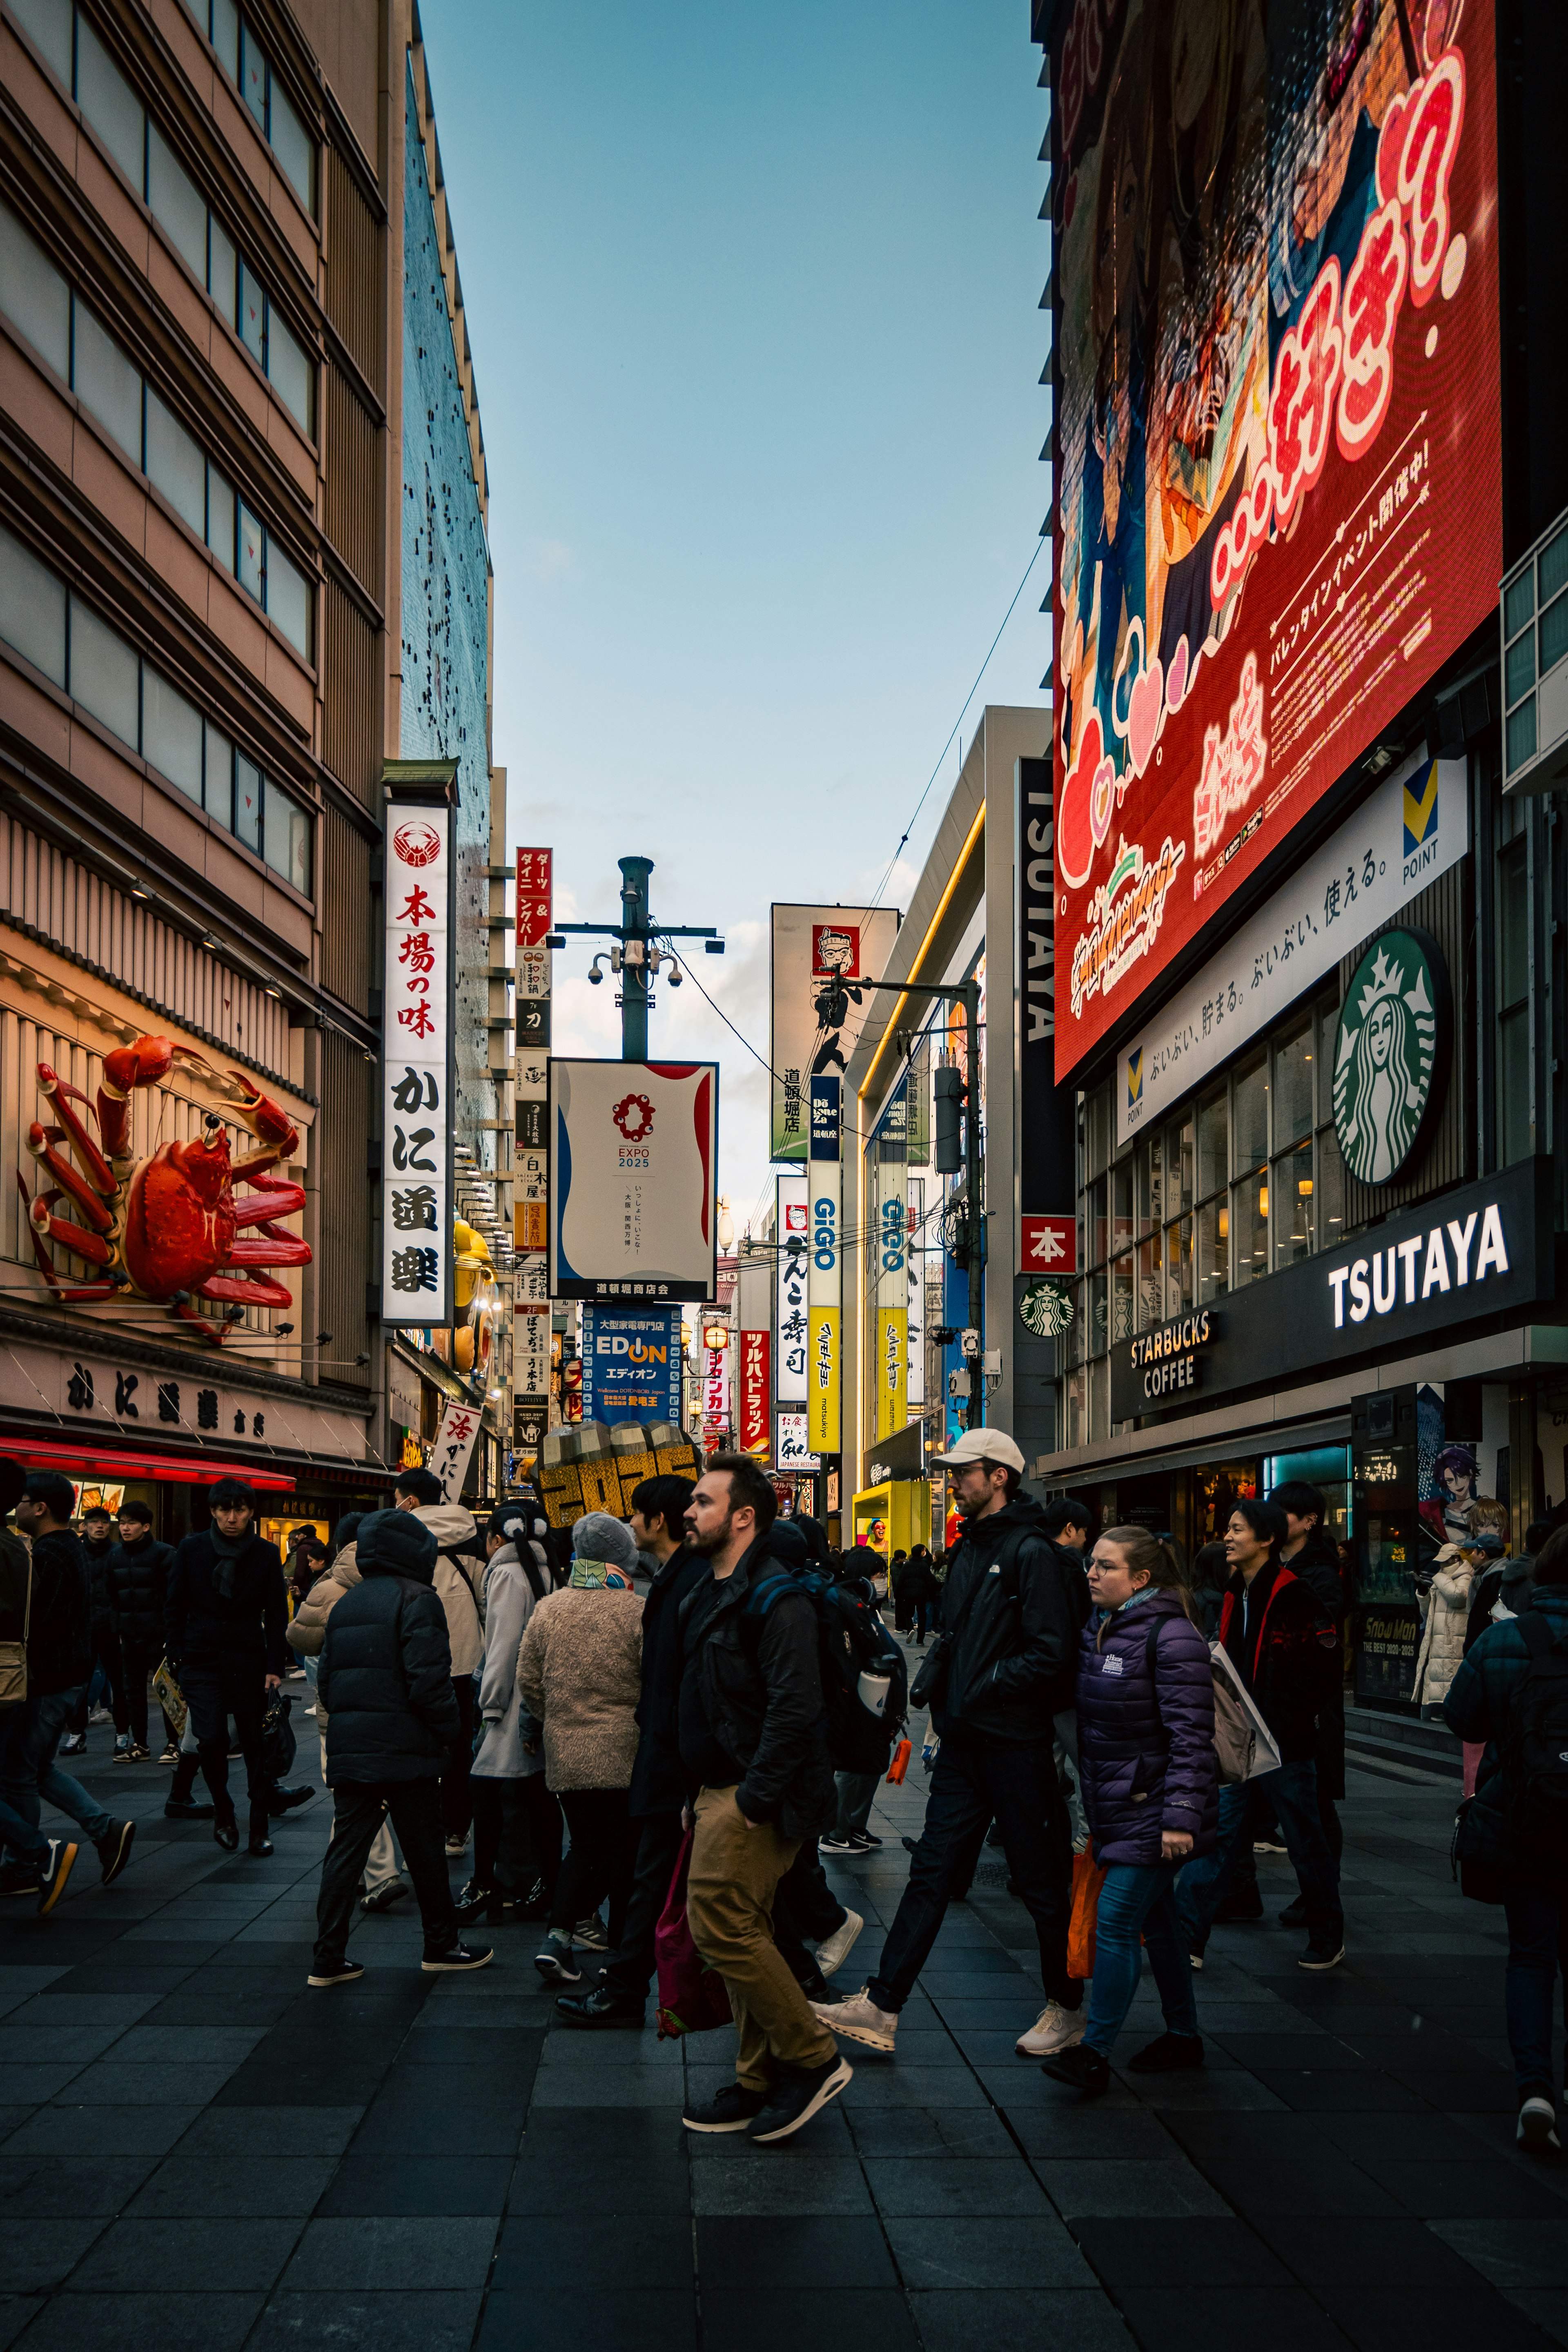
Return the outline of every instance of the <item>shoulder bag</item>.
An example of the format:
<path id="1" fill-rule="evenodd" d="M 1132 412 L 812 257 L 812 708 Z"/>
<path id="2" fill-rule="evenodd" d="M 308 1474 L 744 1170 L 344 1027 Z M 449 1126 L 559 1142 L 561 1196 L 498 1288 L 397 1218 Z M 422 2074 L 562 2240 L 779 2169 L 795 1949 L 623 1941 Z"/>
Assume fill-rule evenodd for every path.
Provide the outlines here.
<path id="1" fill-rule="evenodd" d="M 30 1630 L 30 1613 L 33 1585 L 33 1567 L 29 1554 L 22 1640 L 0 1642 L 0 1707 L 10 1707 L 24 1703 L 27 1696 L 27 1647 Z"/>

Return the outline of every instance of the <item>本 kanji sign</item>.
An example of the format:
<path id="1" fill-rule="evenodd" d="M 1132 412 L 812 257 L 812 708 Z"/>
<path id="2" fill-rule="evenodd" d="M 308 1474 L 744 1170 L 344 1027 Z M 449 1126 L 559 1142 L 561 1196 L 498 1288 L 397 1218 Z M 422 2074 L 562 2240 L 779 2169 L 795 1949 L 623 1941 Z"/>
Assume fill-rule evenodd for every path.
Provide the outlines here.
<path id="1" fill-rule="evenodd" d="M 1047 1273 L 1071 1274 L 1077 1271 L 1076 1221 L 1072 1214 L 1059 1215 L 1024 1214 L 1021 1218 L 1021 1271 L 1027 1274 Z"/>
<path id="2" fill-rule="evenodd" d="M 382 1285 L 384 1319 L 392 1326 L 437 1326 L 450 1323 L 451 1194 L 452 922 L 451 813 L 444 803 L 405 803 L 390 795 L 385 855 L 383 1074 Z"/>

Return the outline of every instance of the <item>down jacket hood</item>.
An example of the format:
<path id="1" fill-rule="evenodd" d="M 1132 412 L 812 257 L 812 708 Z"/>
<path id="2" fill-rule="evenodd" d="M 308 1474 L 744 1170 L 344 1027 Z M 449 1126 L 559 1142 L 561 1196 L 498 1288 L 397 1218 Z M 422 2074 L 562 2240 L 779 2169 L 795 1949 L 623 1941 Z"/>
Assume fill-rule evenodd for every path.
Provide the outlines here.
<path id="1" fill-rule="evenodd" d="M 355 1539 L 355 1563 L 362 1578 L 381 1575 L 400 1575 L 427 1585 L 433 1583 L 438 1540 L 428 1527 L 420 1523 L 424 1516 L 394 1509 L 371 1513 L 363 1519 Z"/>

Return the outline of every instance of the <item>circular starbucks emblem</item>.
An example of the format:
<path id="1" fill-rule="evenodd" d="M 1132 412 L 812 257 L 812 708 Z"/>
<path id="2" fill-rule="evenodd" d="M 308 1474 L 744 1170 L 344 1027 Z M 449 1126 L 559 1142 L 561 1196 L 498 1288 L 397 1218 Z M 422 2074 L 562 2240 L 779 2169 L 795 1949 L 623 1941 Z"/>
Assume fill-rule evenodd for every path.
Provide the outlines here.
<path id="1" fill-rule="evenodd" d="M 1436 941 L 1423 930 L 1397 928 L 1376 937 L 1352 974 L 1341 1013 L 1334 1061 L 1332 1095 L 1335 1129 L 1346 1168 L 1362 1182 L 1379 1185 L 1392 1181 L 1411 1159 L 1439 1097 L 1442 1068 L 1447 1057 L 1449 998 L 1446 969 Z"/>
<path id="2" fill-rule="evenodd" d="M 1075 1307 L 1071 1283 L 1059 1278 L 1039 1277 L 1029 1284 L 1018 1300 L 1018 1316 L 1025 1328 L 1037 1337 L 1058 1338 L 1067 1331 L 1074 1318 Z"/>

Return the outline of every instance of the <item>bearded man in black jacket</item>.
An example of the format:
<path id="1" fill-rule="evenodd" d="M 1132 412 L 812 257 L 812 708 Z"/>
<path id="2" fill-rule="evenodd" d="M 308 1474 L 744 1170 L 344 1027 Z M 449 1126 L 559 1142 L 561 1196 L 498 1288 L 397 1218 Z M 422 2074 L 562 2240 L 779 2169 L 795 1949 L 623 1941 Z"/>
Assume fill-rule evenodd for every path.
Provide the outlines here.
<path id="1" fill-rule="evenodd" d="M 931 1951 L 949 1902 L 967 1886 L 989 1822 L 998 1824 L 1014 1887 L 1036 1922 L 1047 2008 L 1017 2045 L 1024 2054 L 1044 2057 L 1082 2040 L 1082 1984 L 1067 1974 L 1072 1863 L 1070 1824 L 1054 1759 L 1054 1715 L 1074 1704 L 1079 1631 L 1088 1612 L 1088 1583 L 1046 1536 L 1041 1507 L 1019 1492 L 1025 1461 L 1016 1441 L 997 1429 L 969 1430 L 942 1461 L 950 1470 L 950 1491 L 965 1521 L 943 1591 L 944 1641 L 925 1671 L 936 1679 L 929 1702 L 941 1743 L 932 1773 L 924 1829 L 912 1858 L 909 1883 L 888 1936 L 876 1978 L 847 2001 L 813 2005 L 832 2031 L 891 2054 L 899 2018 Z"/>

